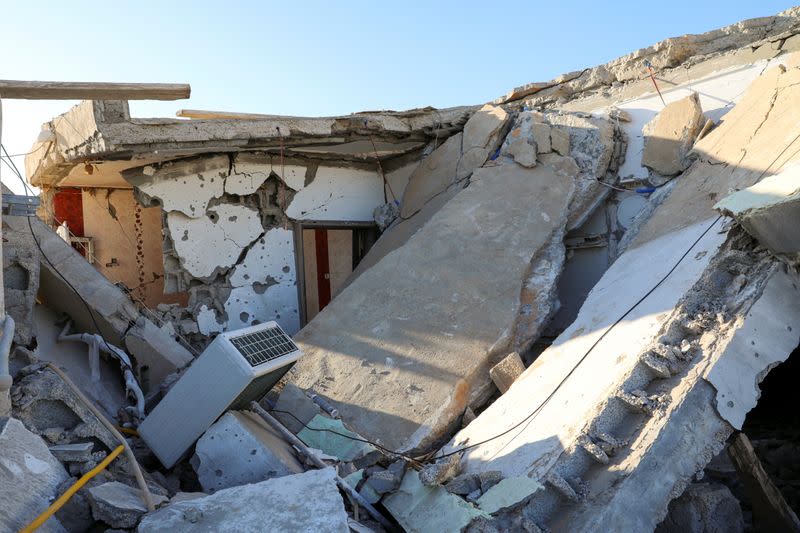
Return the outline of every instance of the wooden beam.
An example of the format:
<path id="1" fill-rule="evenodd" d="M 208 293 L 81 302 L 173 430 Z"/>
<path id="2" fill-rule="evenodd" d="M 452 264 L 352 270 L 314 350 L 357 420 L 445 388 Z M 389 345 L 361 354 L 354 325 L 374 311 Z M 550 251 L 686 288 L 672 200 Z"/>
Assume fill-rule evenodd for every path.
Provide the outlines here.
<path id="1" fill-rule="evenodd" d="M 750 498 L 756 528 L 761 531 L 800 532 L 800 522 L 764 469 L 753 448 L 751 443 L 745 434 L 740 432 L 733 439 L 728 449 L 728 453 L 737 470 Z"/>
<path id="2" fill-rule="evenodd" d="M 276 118 L 275 115 L 258 114 L 221 111 L 182 109 L 176 112 L 176 116 L 180 118 L 201 119 L 205 120 L 212 119 L 237 119 L 244 120 L 261 119 Z M 287 117 L 279 117 L 283 118 Z"/>
<path id="3" fill-rule="evenodd" d="M 65 100 L 175 100 L 189 98 L 191 89 L 189 84 L 135 83 L 74 82 L 34 81 L 0 80 L 0 98 L 37 100 L 38 99 Z"/>

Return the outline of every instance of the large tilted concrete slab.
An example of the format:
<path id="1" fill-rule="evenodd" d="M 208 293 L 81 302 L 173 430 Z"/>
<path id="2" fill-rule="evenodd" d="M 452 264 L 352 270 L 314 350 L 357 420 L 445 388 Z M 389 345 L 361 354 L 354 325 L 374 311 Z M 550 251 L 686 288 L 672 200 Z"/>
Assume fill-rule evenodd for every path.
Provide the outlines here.
<path id="1" fill-rule="evenodd" d="M 81 332 L 96 332 L 97 328 L 108 342 L 128 349 L 138 364 L 137 370 L 148 369 L 148 381 L 152 388 L 157 387 L 168 374 L 186 365 L 193 360 L 192 354 L 167 333 L 148 320 L 125 293 L 112 283 L 73 248 L 60 238 L 40 219 L 33 217 L 4 217 L 4 223 L 8 225 L 10 232 L 31 235 L 31 228 L 42 251 L 40 261 L 39 298 L 52 310 L 69 316 L 75 322 L 75 329 Z"/>
<path id="2" fill-rule="evenodd" d="M 714 231 L 709 231 L 667 280 L 619 324 L 611 329 L 612 325 L 668 272 L 681 256 L 714 220 L 712 219 L 673 234 L 664 236 L 625 254 L 614 263 L 589 294 L 576 319 L 503 395 L 453 439 L 456 446 L 478 442 L 499 434 L 524 419 L 539 406 L 544 405 L 536 416 L 516 430 L 466 452 L 462 462 L 468 472 L 499 470 L 506 476 L 530 475 L 542 480 L 568 446 L 575 441 L 583 429 L 588 416 L 603 400 L 613 395 L 627 375 L 639 362 L 640 352 L 651 342 L 682 296 L 699 278 L 725 237 Z"/>
<path id="3" fill-rule="evenodd" d="M 344 419 L 356 432 L 394 449 L 409 449 L 427 445 L 443 435 L 471 402 L 494 388 L 487 372 L 492 363 L 506 354 L 517 324 L 524 323 L 532 337 L 540 324 L 531 317 L 547 318 L 549 301 L 539 306 L 538 294 L 552 292 L 559 269 L 556 263 L 554 276 L 529 271 L 540 255 L 548 254 L 554 238 L 561 247 L 568 207 L 574 187 L 573 178 L 544 165 L 528 169 L 513 163 L 482 168 L 474 172 L 470 185 L 448 202 L 407 242 L 363 273 L 294 338 L 306 354 L 292 370 L 291 381 L 303 388 L 310 388 L 336 405 Z M 541 285 L 525 283 L 539 275 L 543 278 Z"/>

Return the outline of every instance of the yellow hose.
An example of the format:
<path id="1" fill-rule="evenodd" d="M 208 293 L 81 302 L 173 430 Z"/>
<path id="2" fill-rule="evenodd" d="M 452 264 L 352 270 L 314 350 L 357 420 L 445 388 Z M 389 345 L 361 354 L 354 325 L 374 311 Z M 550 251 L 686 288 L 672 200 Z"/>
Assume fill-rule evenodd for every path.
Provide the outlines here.
<path id="1" fill-rule="evenodd" d="M 124 451 L 124 446 L 120 445 L 109 454 L 104 460 L 74 483 L 65 493 L 52 503 L 49 507 L 27 526 L 20 531 L 20 533 L 31 533 L 35 531 L 42 525 L 66 503 L 79 490 L 91 479 L 106 468 L 112 461 Z"/>
<path id="2" fill-rule="evenodd" d="M 139 434 L 137 430 L 130 428 L 123 427 L 119 426 L 115 426 L 116 429 L 121 433 L 130 435 L 135 437 L 139 437 Z"/>

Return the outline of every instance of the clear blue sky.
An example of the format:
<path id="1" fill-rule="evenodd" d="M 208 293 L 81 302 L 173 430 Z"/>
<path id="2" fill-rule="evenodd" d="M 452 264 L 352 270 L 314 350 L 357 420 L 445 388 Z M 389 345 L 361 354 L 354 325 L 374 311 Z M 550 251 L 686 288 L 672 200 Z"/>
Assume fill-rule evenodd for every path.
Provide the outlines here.
<path id="1" fill-rule="evenodd" d="M 403 109 L 429 105 L 440 107 L 485 102 L 527 82 L 548 80 L 561 73 L 599 64 L 671 36 L 708 31 L 747 18 L 771 15 L 792 6 L 787 1 L 571 1 L 529 2 L 419 1 L 415 0 L 246 2 L 228 1 L 42 2 L 5 2 L 0 20 L 0 79 L 155 82 L 189 82 L 193 93 L 188 101 L 132 103 L 134 116 L 173 116 L 176 109 L 189 108 L 317 116 L 373 109 Z M 12 153 L 28 151 L 41 123 L 71 106 L 72 102 L 38 102 L 4 101 L 3 142 Z"/>

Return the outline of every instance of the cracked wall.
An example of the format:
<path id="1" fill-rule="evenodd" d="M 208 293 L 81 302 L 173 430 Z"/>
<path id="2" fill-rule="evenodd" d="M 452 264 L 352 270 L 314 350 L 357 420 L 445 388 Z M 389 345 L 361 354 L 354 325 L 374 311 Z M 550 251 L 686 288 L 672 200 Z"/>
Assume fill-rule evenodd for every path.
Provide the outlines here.
<path id="1" fill-rule="evenodd" d="M 244 153 L 233 155 L 203 155 L 151 165 L 125 171 L 122 176 L 134 186 L 139 201 L 145 205 L 161 207 L 163 220 L 163 256 L 166 293 L 188 292 L 188 306 L 160 305 L 159 310 L 183 334 L 199 344 L 216 333 L 275 320 L 291 335 L 301 328 L 294 232 L 296 221 L 334 222 L 372 222 L 374 210 L 393 196 L 401 196 L 412 167 L 407 158 L 401 158 L 394 164 L 382 161 L 389 185 L 386 189 L 375 164 L 360 162 L 316 160 L 265 153 Z"/>

